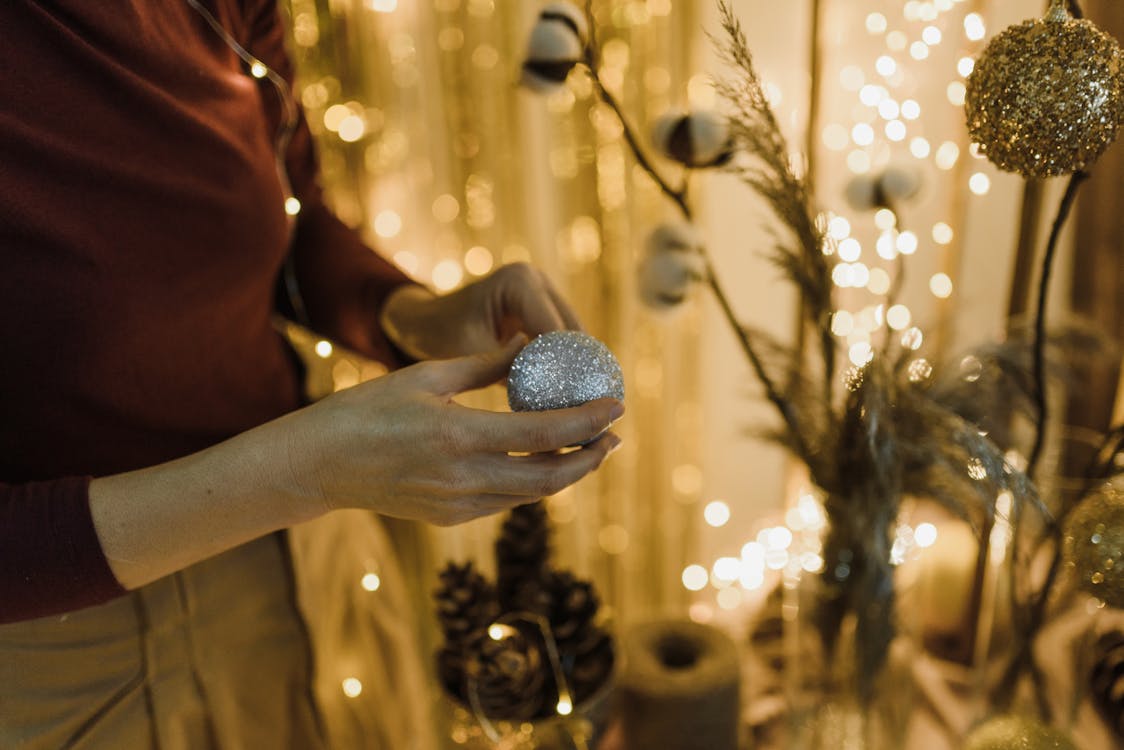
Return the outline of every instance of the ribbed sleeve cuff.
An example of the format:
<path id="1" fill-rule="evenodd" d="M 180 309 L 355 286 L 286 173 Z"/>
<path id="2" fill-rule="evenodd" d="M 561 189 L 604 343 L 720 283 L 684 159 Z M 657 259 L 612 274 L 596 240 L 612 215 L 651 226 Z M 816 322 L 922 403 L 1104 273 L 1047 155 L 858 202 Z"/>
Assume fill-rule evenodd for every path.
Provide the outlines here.
<path id="1" fill-rule="evenodd" d="M 89 509 L 89 477 L 72 477 L 52 481 L 10 485 L 0 484 L 0 623 L 31 619 L 99 604 L 126 593 L 116 580 L 102 551 Z"/>

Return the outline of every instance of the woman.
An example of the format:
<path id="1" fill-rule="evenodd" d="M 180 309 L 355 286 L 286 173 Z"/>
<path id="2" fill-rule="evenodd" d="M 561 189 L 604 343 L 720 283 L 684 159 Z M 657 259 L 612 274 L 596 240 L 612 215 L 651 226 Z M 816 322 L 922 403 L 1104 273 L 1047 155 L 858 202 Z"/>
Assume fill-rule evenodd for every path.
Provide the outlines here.
<path id="1" fill-rule="evenodd" d="M 556 492 L 596 468 L 620 441 L 607 430 L 624 408 L 610 399 L 548 414 L 500 414 L 458 407 L 452 396 L 502 379 L 525 336 L 578 323 L 544 277 L 527 267 L 511 267 L 445 298 L 430 295 L 360 243 L 322 204 L 309 132 L 301 120 L 290 134 L 285 86 L 290 74 L 277 7 L 272 0 L 235 0 L 90 3 L 83 0 L 11 0 L 0 5 L 0 93 L 0 246 L 5 292 L 0 298 L 0 338 L 7 352 L 0 370 L 0 615 L 0 700 L 0 747 L 322 747 L 326 737 L 308 687 L 313 670 L 282 529 L 343 507 L 446 525 L 460 523 Z M 298 365 L 271 323 L 277 278 L 316 331 L 394 368 L 405 357 L 428 360 L 302 408 Z M 563 455 L 556 450 L 599 436 L 589 447 Z"/>

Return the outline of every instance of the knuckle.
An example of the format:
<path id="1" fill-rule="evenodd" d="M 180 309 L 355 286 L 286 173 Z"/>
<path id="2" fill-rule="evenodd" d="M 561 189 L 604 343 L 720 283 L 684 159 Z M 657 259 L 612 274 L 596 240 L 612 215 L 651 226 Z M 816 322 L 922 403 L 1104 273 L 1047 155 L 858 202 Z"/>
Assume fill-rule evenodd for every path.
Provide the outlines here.
<path id="1" fill-rule="evenodd" d="M 530 280 L 536 276 L 536 270 L 528 263 L 524 261 L 520 261 L 509 264 L 503 267 L 502 271 L 506 274 L 522 280 Z"/>

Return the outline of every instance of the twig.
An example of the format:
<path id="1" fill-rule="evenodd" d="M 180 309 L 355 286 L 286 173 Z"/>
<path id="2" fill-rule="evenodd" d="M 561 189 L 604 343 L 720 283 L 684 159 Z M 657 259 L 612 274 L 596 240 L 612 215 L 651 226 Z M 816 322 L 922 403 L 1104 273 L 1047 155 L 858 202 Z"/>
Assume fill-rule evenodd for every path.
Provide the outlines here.
<path id="1" fill-rule="evenodd" d="M 591 0 L 587 0 L 586 12 L 590 33 L 584 57 L 593 83 L 601 99 L 615 114 L 621 123 L 624 137 L 638 164 L 658 186 L 662 193 L 676 205 L 686 221 L 693 222 L 694 215 L 688 199 L 688 178 L 684 179 L 683 186 L 677 189 L 656 167 L 637 137 L 635 129 L 620 104 L 604 84 L 600 74 L 598 46 Z M 705 265 L 707 283 L 757 377 L 765 390 L 766 396 L 778 410 L 790 432 L 797 450 L 807 463 L 812 454 L 801 429 L 795 411 L 766 370 L 762 359 L 754 347 L 749 335 L 738 319 L 731 303 L 720 283 L 709 255 L 701 246 L 699 250 Z"/>
<path id="2" fill-rule="evenodd" d="M 1026 475 L 1033 479 L 1044 448 L 1048 416 L 1048 407 L 1045 358 L 1048 293 L 1060 234 L 1075 202 L 1080 186 L 1090 176 L 1086 171 L 1076 171 L 1070 179 L 1052 227 L 1044 258 L 1039 284 L 1033 348 L 1035 389 L 1035 396 L 1038 416 L 1034 444 L 1027 464 Z"/>

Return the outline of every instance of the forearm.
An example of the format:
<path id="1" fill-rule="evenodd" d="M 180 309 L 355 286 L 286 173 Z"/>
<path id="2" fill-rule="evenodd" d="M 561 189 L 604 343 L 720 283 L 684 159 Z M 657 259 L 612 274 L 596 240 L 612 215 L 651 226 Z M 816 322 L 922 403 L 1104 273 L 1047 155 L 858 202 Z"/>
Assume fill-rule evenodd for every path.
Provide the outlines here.
<path id="1" fill-rule="evenodd" d="M 270 532 L 316 517 L 324 511 L 322 503 L 311 500 L 291 471 L 291 450 L 296 447 L 291 415 L 255 429 L 206 450 L 169 463 L 124 474 L 95 479 L 90 486 L 90 509 L 97 534 L 109 566 L 123 587 L 133 589 Z"/>

